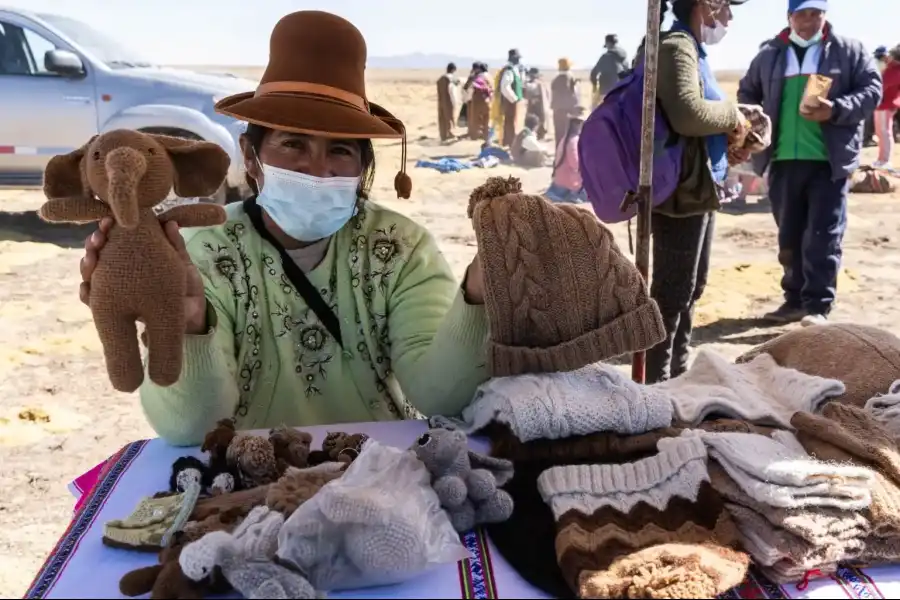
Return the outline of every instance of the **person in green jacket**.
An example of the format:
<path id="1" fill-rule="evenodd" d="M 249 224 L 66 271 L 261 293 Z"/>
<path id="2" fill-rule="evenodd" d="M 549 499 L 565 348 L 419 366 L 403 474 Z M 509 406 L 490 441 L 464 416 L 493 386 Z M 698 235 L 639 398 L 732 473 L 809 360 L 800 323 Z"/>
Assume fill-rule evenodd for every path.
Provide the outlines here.
<path id="1" fill-rule="evenodd" d="M 223 226 L 179 231 L 174 222 L 165 224 L 168 237 L 188 267 L 184 364 L 180 381 L 169 387 L 158 387 L 146 377 L 139 396 L 148 422 L 161 437 L 173 445 L 197 445 L 220 418 L 234 417 L 240 429 L 421 418 L 425 416 L 457 414 L 469 403 L 477 386 L 487 379 L 485 348 L 488 330 L 480 262 L 476 256 L 460 286 L 432 235 L 421 225 L 368 199 L 374 175 L 373 138 L 401 138 L 405 142 L 403 123 L 365 97 L 365 41 L 354 25 L 330 13 L 304 10 L 285 16 L 273 30 L 269 64 L 257 90 L 220 100 L 216 111 L 250 123 L 240 141 L 249 183 L 258 195 L 226 207 L 227 221 Z M 81 301 L 88 299 L 90 279 L 112 223 L 106 220 L 88 240 L 82 263 Z M 402 168 L 394 182 L 399 194 L 408 198 L 410 183 Z"/>

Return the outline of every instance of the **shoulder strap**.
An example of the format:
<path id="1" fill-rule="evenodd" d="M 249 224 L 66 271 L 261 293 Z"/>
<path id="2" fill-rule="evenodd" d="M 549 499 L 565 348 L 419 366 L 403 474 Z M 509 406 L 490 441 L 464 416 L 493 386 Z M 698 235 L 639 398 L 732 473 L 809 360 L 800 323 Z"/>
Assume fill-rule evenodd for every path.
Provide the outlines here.
<path id="1" fill-rule="evenodd" d="M 316 315 L 319 320 L 343 349 L 342 337 L 338 318 L 303 272 L 290 257 L 284 248 L 265 227 L 262 216 L 262 211 L 256 202 L 256 198 L 252 197 L 244 201 L 244 208 L 258 234 L 278 251 L 282 261 L 282 266 L 286 275 L 308 306 Z"/>

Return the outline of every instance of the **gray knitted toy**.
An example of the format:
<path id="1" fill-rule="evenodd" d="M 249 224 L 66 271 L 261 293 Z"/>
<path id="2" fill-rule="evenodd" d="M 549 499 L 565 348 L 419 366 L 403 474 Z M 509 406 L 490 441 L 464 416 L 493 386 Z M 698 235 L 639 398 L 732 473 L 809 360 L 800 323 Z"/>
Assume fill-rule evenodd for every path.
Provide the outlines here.
<path id="1" fill-rule="evenodd" d="M 419 437 L 413 447 L 415 454 L 426 466 L 432 476 L 432 485 L 457 532 L 466 532 L 482 524 L 503 522 L 511 517 L 513 510 L 513 500 L 507 492 L 498 488 L 510 480 L 513 474 L 513 467 L 510 461 L 494 458 L 468 450 L 468 439 L 463 431 L 444 428 L 434 428 Z"/>
<path id="2" fill-rule="evenodd" d="M 277 536 L 284 522 L 284 516 L 261 505 L 253 510 L 233 533 L 214 531 L 185 547 L 179 557 L 179 563 L 185 576 L 195 581 L 203 580 L 218 566 L 227 580 L 245 599 L 313 599 L 318 597 L 314 589 L 304 577 L 276 564 L 271 560 L 277 548 Z"/>

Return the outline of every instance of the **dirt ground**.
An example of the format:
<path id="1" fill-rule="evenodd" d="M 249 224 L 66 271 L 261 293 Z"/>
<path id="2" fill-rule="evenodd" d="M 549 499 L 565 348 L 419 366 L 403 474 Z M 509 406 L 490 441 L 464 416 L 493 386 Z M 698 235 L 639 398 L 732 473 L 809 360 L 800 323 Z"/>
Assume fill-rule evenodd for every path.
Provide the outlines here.
<path id="1" fill-rule="evenodd" d="M 0 390 L 0 505 L 0 597 L 20 597 L 69 521 L 74 502 L 65 484 L 129 442 L 154 435 L 143 419 L 136 396 L 114 393 L 107 381 L 100 347 L 87 310 L 77 302 L 79 250 L 92 227 L 45 226 L 32 213 L 43 201 L 38 191 L 0 190 Z M 463 141 L 442 147 L 436 140 L 435 73 L 377 73 L 370 83 L 369 96 L 405 120 L 409 134 L 409 170 L 414 182 L 413 200 L 396 201 L 391 186 L 400 158 L 399 142 L 377 143 L 378 176 L 374 198 L 415 218 L 434 232 L 459 276 L 475 253 L 475 239 L 465 209 L 469 192 L 489 175 L 517 175 L 527 191 L 540 192 L 548 185 L 550 169 L 525 170 L 500 166 L 488 172 L 476 169 L 446 175 L 413 166 L 418 158 L 445 156 L 471 157 L 479 151 L 477 142 Z M 694 346 L 712 348 L 732 358 L 783 330 L 765 327 L 755 319 L 780 301 L 775 229 L 768 207 L 752 200 L 740 214 L 719 214 L 709 286 L 699 310 Z M 900 281 L 900 196 L 853 196 L 838 303 L 833 319 L 879 325 L 900 334 L 900 304 L 895 300 Z M 612 227 L 620 246 L 627 251 L 627 234 L 624 225 Z"/>

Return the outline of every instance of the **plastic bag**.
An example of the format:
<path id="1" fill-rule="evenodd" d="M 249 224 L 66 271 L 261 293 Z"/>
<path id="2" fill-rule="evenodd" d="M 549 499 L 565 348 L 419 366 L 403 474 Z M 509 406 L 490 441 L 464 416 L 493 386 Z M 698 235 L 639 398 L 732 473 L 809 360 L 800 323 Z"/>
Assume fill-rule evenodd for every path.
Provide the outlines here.
<path id="1" fill-rule="evenodd" d="M 302 573 L 317 590 L 330 591 L 401 583 L 421 575 L 437 566 L 455 563 L 469 557 L 431 485 L 431 476 L 423 463 L 410 451 L 383 445 L 370 439 L 342 477 L 327 484 L 290 516 L 279 533 L 277 559 Z"/>

